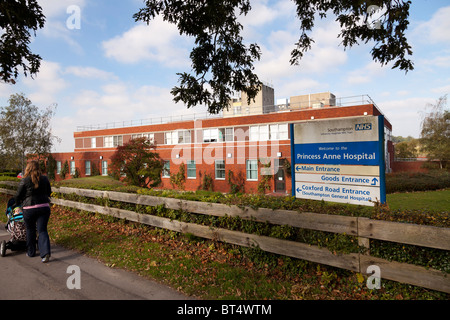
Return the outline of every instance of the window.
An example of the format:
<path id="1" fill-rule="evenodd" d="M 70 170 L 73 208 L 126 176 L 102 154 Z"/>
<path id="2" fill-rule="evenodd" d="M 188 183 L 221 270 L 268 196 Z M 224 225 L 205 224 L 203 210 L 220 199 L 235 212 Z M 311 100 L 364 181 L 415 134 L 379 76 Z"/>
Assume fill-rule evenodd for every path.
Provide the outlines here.
<path id="1" fill-rule="evenodd" d="M 108 174 L 108 164 L 106 160 L 102 161 L 102 174 L 103 176 L 107 176 Z"/>
<path id="2" fill-rule="evenodd" d="M 89 176 L 90 174 L 91 176 L 91 161 L 85 161 L 85 175 Z"/>
<path id="3" fill-rule="evenodd" d="M 190 130 L 181 130 L 183 131 L 178 131 L 178 143 L 191 143 L 191 134 Z"/>
<path id="4" fill-rule="evenodd" d="M 286 124 L 270 124 L 269 127 L 270 140 L 287 140 L 288 138 L 288 125 Z"/>
<path id="5" fill-rule="evenodd" d="M 164 161 L 164 164 L 162 172 L 162 177 L 164 177 L 169 178 L 170 176 L 170 161 Z"/>
<path id="6" fill-rule="evenodd" d="M 234 141 L 234 132 L 233 128 L 214 128 L 212 129 L 204 129 L 203 132 L 203 142 L 219 142 L 230 141 Z"/>
<path id="7" fill-rule="evenodd" d="M 204 129 L 203 132 L 203 142 L 218 142 L 219 140 L 218 133 L 218 129 Z"/>
<path id="8" fill-rule="evenodd" d="M 147 141 L 151 143 L 155 142 L 154 141 L 154 133 L 141 133 L 137 134 L 133 134 L 131 138 L 132 139 L 143 138 L 141 137 L 147 138 Z"/>
<path id="9" fill-rule="evenodd" d="M 70 161 L 70 175 L 75 175 L 75 161 Z"/>
<path id="10" fill-rule="evenodd" d="M 196 164 L 194 160 L 188 160 L 187 163 L 187 178 L 196 178 Z"/>
<path id="11" fill-rule="evenodd" d="M 252 141 L 258 141 L 259 139 L 259 126 L 251 126 L 249 130 L 249 140 Z"/>
<path id="12" fill-rule="evenodd" d="M 170 145 L 185 143 L 191 143 L 191 131 L 189 130 L 178 130 L 180 131 L 165 132 L 165 144 Z"/>
<path id="13" fill-rule="evenodd" d="M 269 136 L 270 140 L 278 140 L 278 124 L 273 124 L 269 125 Z"/>
<path id="14" fill-rule="evenodd" d="M 256 160 L 246 160 L 246 164 L 247 180 L 258 180 L 258 161 Z"/>
<path id="15" fill-rule="evenodd" d="M 113 147 L 113 136 L 108 136 L 104 137 L 104 147 L 108 148 Z"/>
<path id="16" fill-rule="evenodd" d="M 269 126 L 265 125 L 261 125 L 263 126 L 259 126 L 259 140 L 261 141 L 265 141 L 269 140 Z"/>
<path id="17" fill-rule="evenodd" d="M 257 141 L 278 140 L 288 140 L 288 124 L 271 124 L 269 125 L 251 126 L 249 131 L 250 141 Z"/>
<path id="18" fill-rule="evenodd" d="M 94 137 L 95 138 L 91 138 L 91 148 L 96 148 L 96 138 Z"/>
<path id="19" fill-rule="evenodd" d="M 117 147 L 123 145 L 123 137 L 121 136 L 105 136 L 104 139 L 104 147 L 110 148 L 113 147 Z"/>
<path id="20" fill-rule="evenodd" d="M 225 164 L 224 160 L 215 160 L 215 178 L 218 179 L 225 179 Z"/>
<path id="21" fill-rule="evenodd" d="M 56 173 L 59 174 L 61 173 L 61 161 L 57 161 L 56 164 Z"/>
<path id="22" fill-rule="evenodd" d="M 228 142 L 233 142 L 234 140 L 234 129 L 232 128 L 225 128 L 225 141 Z"/>
<path id="23" fill-rule="evenodd" d="M 279 140 L 287 140 L 288 138 L 288 124 L 279 124 L 278 128 L 279 136 Z"/>
<path id="24" fill-rule="evenodd" d="M 113 146 L 115 147 L 122 146 L 123 144 L 123 137 L 121 136 L 113 136 Z"/>
<path id="25" fill-rule="evenodd" d="M 168 145 L 172 145 L 177 143 L 177 137 L 178 139 L 177 132 L 175 131 L 171 132 L 165 132 L 165 144 Z"/>

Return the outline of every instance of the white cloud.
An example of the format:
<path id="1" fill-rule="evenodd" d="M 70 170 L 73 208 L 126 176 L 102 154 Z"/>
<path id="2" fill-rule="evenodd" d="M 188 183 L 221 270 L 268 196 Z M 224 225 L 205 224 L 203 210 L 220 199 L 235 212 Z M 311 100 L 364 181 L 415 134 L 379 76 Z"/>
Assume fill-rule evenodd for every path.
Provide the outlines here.
<path id="1" fill-rule="evenodd" d="M 450 6 L 446 6 L 448 7 L 443 7 L 436 11 L 436 12 L 431 19 L 418 25 L 413 31 L 413 35 L 419 38 L 428 43 L 450 43 L 450 19 L 448 18 L 450 15 Z"/>
<path id="2" fill-rule="evenodd" d="M 265 45 L 261 45 L 262 55 L 261 61 L 256 63 L 256 73 L 263 79 L 269 78 L 273 80 L 289 77 L 301 74 L 303 77 L 305 74 L 314 75 L 328 73 L 338 70 L 347 60 L 347 54 L 343 49 L 338 47 L 339 43 L 337 36 L 339 32 L 339 27 L 337 23 L 333 21 L 329 21 L 316 27 L 311 35 L 315 42 L 310 50 L 304 54 L 303 58 L 299 61 L 299 65 L 293 67 L 290 63 L 291 53 L 295 46 L 295 42 L 298 41 L 298 31 L 284 30 L 273 31 L 267 38 Z"/>
<path id="3" fill-rule="evenodd" d="M 73 127 L 75 130 L 75 126 L 76 120 L 72 117 L 64 117 L 58 116 L 58 109 L 57 114 L 52 120 L 51 127 L 52 125 L 52 131 L 54 135 L 61 139 L 61 143 L 55 142 L 55 143 L 52 149 L 53 152 L 73 152 L 74 148 Z"/>
<path id="4" fill-rule="evenodd" d="M 183 47 L 183 43 L 187 43 L 187 38 L 180 37 L 177 27 L 164 21 L 157 16 L 149 25 L 143 24 L 139 24 L 124 33 L 109 40 L 102 42 L 102 46 L 105 56 L 123 63 L 135 63 L 145 61 L 154 61 L 171 67 L 176 66 L 176 67 L 188 65 L 187 58 L 189 55 L 187 50 Z"/>
<path id="5" fill-rule="evenodd" d="M 46 106 L 57 102 L 57 96 L 62 90 L 66 89 L 69 85 L 62 76 L 62 69 L 59 63 L 42 60 L 39 72 L 33 79 L 29 77 L 23 79 L 23 84 L 28 87 L 29 93 L 27 95 L 34 104 Z"/>
<path id="6" fill-rule="evenodd" d="M 71 15 L 70 13 L 67 13 L 67 8 L 74 5 L 80 8 L 80 17 L 83 21 L 83 11 L 82 11 L 86 4 L 86 0 L 40 0 L 39 5 L 41 6 L 46 19 L 44 27 L 39 33 L 46 37 L 56 39 L 61 39 L 69 45 L 76 53 L 82 53 L 83 51 L 81 45 L 73 38 L 77 33 L 67 27 L 66 22 Z"/>
<path id="7" fill-rule="evenodd" d="M 328 84 L 322 83 L 316 80 L 307 78 L 297 79 L 283 83 L 275 88 L 275 92 L 277 99 L 284 98 L 288 99 L 292 96 L 300 95 L 305 94 L 316 92 L 322 92 L 328 91 Z"/>
<path id="8" fill-rule="evenodd" d="M 432 89 L 431 90 L 431 91 L 442 95 L 450 94 L 450 85 L 447 85 L 439 87 Z"/>
<path id="9" fill-rule="evenodd" d="M 87 0 L 39 0 L 39 4 L 42 8 L 43 9 L 43 13 L 46 17 L 47 19 L 52 18 L 58 16 L 65 15 L 69 16 L 67 13 L 67 8 L 70 6 L 75 5 L 81 8 L 85 7 L 86 1 Z"/>
<path id="10" fill-rule="evenodd" d="M 78 77 L 85 78 L 97 79 L 106 80 L 117 80 L 118 78 L 113 73 L 91 67 L 72 66 L 65 69 L 65 73 L 72 74 Z"/>
<path id="11" fill-rule="evenodd" d="M 448 55 L 440 56 L 430 59 L 425 59 L 421 60 L 421 63 L 424 65 L 433 67 L 448 68 L 450 67 L 450 53 L 449 51 Z"/>
<path id="12" fill-rule="evenodd" d="M 184 114 L 201 113 L 207 111 L 201 107 L 189 110 L 182 104 L 174 104 L 173 97 L 170 93 L 171 89 L 153 86 L 141 86 L 136 88 L 119 82 L 102 86 L 100 91 L 83 90 L 74 100 L 73 103 L 76 107 L 75 117 L 77 126 L 99 125 L 107 123 L 115 123 L 120 126 L 123 122 L 128 123 L 132 120 L 173 116 L 179 116 Z"/>
<path id="13" fill-rule="evenodd" d="M 377 102 L 377 105 L 390 121 L 393 127 L 393 135 L 398 136 L 412 136 L 418 138 L 420 134 L 421 126 L 421 114 L 426 108 L 429 103 L 434 103 L 436 99 L 435 98 L 417 97 L 412 98 L 392 100 Z"/>
<path id="14" fill-rule="evenodd" d="M 278 19 L 281 17 L 285 17 L 295 12 L 295 5 L 289 0 L 276 1 L 275 3 L 271 3 L 267 0 L 255 0 L 251 2 L 251 10 L 247 15 L 243 16 L 239 16 L 238 21 L 244 26 L 244 30 L 248 28 L 256 28 L 260 29 L 261 27 Z"/>
<path id="15" fill-rule="evenodd" d="M 385 74 L 386 69 L 381 66 L 376 61 L 371 61 L 363 67 L 352 71 L 348 73 L 346 81 L 350 84 L 353 85 L 363 84 L 371 82 L 375 80 L 381 76 Z"/>
<path id="16" fill-rule="evenodd" d="M 7 83 L 0 82 L 0 98 L 3 100 L 8 100 L 10 96 L 11 95 L 15 93 L 15 86 L 11 84 Z M 1 104 L 0 107 L 2 106 Z"/>

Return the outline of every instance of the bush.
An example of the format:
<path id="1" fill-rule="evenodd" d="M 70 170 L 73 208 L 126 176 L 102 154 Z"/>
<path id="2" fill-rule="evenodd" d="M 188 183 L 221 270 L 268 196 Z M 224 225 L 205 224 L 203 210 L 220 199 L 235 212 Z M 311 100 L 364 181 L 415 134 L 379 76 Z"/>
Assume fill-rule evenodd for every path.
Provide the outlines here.
<path id="1" fill-rule="evenodd" d="M 18 174 L 18 172 L 12 171 L 5 171 L 7 172 L 2 172 L 1 171 L 0 176 L 11 177 L 16 177 Z"/>
<path id="2" fill-rule="evenodd" d="M 450 186 L 450 173 L 446 171 L 440 170 L 435 171 L 431 171 L 428 173 L 409 173 L 405 172 L 390 174 L 386 174 L 386 193 L 404 192 L 421 191 L 435 190 L 449 188 Z"/>

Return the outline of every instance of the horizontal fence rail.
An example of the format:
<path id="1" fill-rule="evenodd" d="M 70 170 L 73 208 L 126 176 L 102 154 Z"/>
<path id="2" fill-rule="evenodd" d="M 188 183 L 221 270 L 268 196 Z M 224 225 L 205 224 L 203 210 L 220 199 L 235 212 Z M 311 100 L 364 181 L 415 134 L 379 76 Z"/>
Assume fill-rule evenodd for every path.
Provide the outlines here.
<path id="1" fill-rule="evenodd" d="M 249 207 L 185 200 L 127 193 L 61 187 L 53 188 L 54 192 L 65 194 L 75 194 L 81 196 L 95 198 L 103 198 L 116 201 L 148 206 L 157 206 L 162 205 L 166 208 L 200 214 L 224 217 L 237 217 L 254 221 L 314 230 L 345 234 L 357 237 L 359 244 L 366 246 L 369 250 L 369 239 L 383 240 L 445 250 L 450 250 L 450 228 L 444 228 L 378 220 L 361 217 L 355 217 L 310 213 L 302 213 L 290 210 L 275 210 L 263 208 L 254 209 Z M 306 260 L 313 262 L 367 274 L 367 268 L 371 265 L 377 265 L 380 269 L 382 278 L 423 287 L 444 292 L 450 293 L 450 277 L 444 272 L 410 264 L 390 261 L 364 254 L 355 253 L 347 254 L 335 254 L 325 248 L 292 241 L 257 235 L 183 222 L 121 209 L 61 199 L 52 198 L 53 204 L 107 215 L 156 227 L 184 233 L 190 233 L 196 236 L 246 247 L 256 247 L 264 251 Z M 5 189 L 0 189 L 2 193 L 15 194 L 15 190 Z M 17 182 L 0 182 L 5 185 L 16 186 Z"/>

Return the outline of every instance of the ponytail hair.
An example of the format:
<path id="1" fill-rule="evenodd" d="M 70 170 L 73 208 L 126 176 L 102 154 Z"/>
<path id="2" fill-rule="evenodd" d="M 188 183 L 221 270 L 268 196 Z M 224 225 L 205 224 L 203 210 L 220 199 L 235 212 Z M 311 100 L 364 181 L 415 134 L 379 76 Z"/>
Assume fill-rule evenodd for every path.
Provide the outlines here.
<path id="1" fill-rule="evenodd" d="M 39 181 L 41 174 L 40 166 L 39 165 L 38 161 L 33 160 L 28 163 L 26 168 L 25 171 L 24 177 L 30 176 L 35 189 L 37 189 L 39 186 Z"/>

